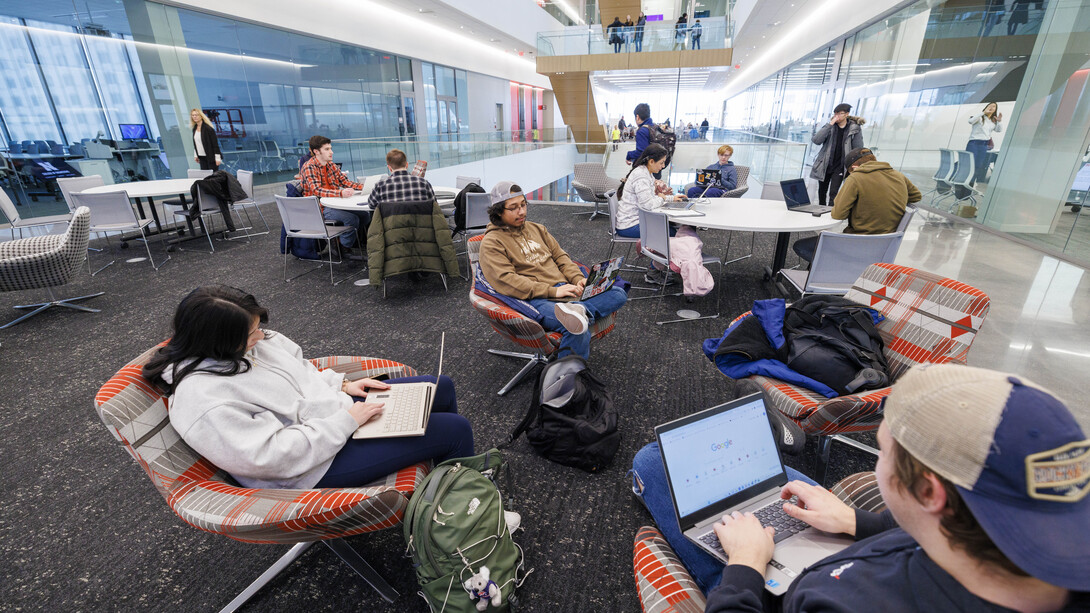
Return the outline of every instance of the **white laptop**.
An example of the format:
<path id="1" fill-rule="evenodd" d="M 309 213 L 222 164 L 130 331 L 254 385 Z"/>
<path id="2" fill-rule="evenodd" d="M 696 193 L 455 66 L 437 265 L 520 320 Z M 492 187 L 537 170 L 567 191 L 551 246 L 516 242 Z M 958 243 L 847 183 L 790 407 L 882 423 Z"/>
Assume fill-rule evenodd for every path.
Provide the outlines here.
<path id="1" fill-rule="evenodd" d="M 393 384 L 386 390 L 371 390 L 366 397 L 367 402 L 384 402 L 384 409 L 381 415 L 361 426 L 353 433 L 352 438 L 358 439 L 421 436 L 425 434 L 435 396 L 436 384 L 425 382 Z M 441 338 L 439 366 L 436 379 L 441 375 L 445 342 L 445 331 Z"/>
<path id="2" fill-rule="evenodd" d="M 788 481 L 775 439 L 773 427 L 761 394 L 756 393 L 659 426 L 655 429 L 680 530 L 689 540 L 726 564 L 727 560 L 712 526 L 724 515 L 734 512 L 752 512 L 766 525 L 777 524 L 773 557 L 765 572 L 765 589 L 774 594 L 783 594 L 798 575 L 808 566 L 848 546 L 853 541 L 849 536 L 824 533 L 782 512 L 781 487 Z"/>

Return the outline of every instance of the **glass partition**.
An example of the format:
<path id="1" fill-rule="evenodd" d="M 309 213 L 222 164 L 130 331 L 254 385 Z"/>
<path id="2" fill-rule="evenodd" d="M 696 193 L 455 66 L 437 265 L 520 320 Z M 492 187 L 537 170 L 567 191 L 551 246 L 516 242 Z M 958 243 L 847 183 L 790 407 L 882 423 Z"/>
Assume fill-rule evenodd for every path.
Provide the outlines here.
<path id="1" fill-rule="evenodd" d="M 573 26 L 560 31 L 538 33 L 537 47 L 539 56 L 552 56 L 684 50 L 697 49 L 722 49 L 731 47 L 730 21 L 728 17 L 709 17 L 700 19 L 700 29 L 698 39 L 694 44 L 692 25 L 696 22 L 690 22 L 688 27 L 676 28 L 674 22 L 647 22 L 641 33 L 636 27 L 608 29 L 608 24 L 587 26 Z"/>

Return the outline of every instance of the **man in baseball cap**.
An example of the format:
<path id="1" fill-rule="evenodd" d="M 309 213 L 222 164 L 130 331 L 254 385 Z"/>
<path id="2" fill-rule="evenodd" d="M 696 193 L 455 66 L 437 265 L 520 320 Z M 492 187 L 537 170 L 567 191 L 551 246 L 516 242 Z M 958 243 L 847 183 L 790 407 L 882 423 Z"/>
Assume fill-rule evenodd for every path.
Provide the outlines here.
<path id="1" fill-rule="evenodd" d="M 885 419 L 877 433 L 880 450 L 875 476 L 887 510 L 879 514 L 851 509 L 825 489 L 795 481 L 783 487 L 782 498 L 798 497 L 798 504 L 784 503 L 785 512 L 820 529 L 854 535 L 860 542 L 809 567 L 793 584 L 782 604 L 784 610 L 864 611 L 878 608 L 895 611 L 1090 611 L 1090 442 L 1070 412 L 1056 397 L 1027 380 L 1009 374 L 964 366 L 923 364 L 913 368 L 895 383 L 884 407 Z M 736 514 L 716 524 L 717 533 L 731 561 L 725 569 L 720 587 L 709 595 L 707 611 L 732 610 L 750 602 L 760 611 L 763 571 L 773 551 L 773 529 L 762 527 L 751 514 Z"/>
<path id="2" fill-rule="evenodd" d="M 499 294 L 504 301 L 527 316 L 531 316 L 547 330 L 562 332 L 558 357 L 575 354 L 589 360 L 590 324 L 620 309 L 627 302 L 627 292 L 617 285 L 581 301 L 587 281 L 578 265 L 573 261 L 544 226 L 527 220 L 527 201 L 521 187 L 510 181 L 500 181 L 490 191 L 489 222 L 480 246 L 479 271 L 484 278 L 475 280 L 475 287 L 490 294 Z M 514 299 L 518 304 L 513 304 L 507 299 Z"/>

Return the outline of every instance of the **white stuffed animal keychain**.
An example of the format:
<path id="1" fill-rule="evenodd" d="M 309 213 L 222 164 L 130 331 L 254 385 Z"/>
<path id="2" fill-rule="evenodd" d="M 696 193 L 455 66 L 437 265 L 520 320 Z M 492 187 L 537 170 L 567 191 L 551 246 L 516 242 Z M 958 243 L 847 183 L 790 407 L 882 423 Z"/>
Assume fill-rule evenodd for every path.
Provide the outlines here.
<path id="1" fill-rule="evenodd" d="M 499 607 L 502 603 L 502 596 L 500 588 L 495 582 L 490 579 L 490 571 L 488 567 L 482 566 L 479 571 L 464 582 L 465 588 L 471 592 L 472 599 L 476 601 L 476 609 L 479 611 L 485 611 L 490 604 L 495 607 Z"/>

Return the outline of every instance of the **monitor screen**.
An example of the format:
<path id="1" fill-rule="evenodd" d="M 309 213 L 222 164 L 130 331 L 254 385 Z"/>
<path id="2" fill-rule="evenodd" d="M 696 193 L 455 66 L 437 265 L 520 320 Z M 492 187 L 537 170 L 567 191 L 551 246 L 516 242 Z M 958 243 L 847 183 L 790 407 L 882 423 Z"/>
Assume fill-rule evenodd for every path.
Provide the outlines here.
<path id="1" fill-rule="evenodd" d="M 120 131 L 123 139 L 126 140 L 144 140 L 148 139 L 148 135 L 146 127 L 144 124 L 119 124 Z"/>

